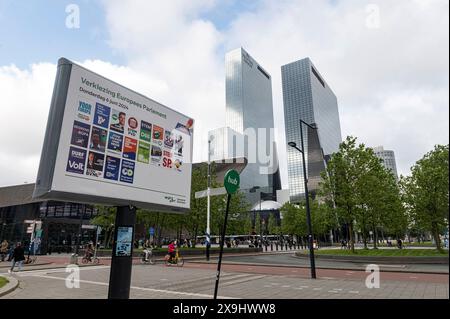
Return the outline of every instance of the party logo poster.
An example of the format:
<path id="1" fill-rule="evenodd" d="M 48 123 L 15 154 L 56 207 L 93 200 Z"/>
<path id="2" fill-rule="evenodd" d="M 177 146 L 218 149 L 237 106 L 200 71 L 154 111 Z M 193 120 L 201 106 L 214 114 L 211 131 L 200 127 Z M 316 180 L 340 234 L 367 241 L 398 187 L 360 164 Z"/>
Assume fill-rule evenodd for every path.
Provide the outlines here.
<path id="1" fill-rule="evenodd" d="M 176 159 L 174 163 L 174 167 L 177 171 L 181 172 L 182 170 L 182 166 L 183 164 L 181 160 L 180 159 Z"/>
<path id="2" fill-rule="evenodd" d="M 74 147 L 70 147 L 69 152 L 68 162 L 67 164 L 66 171 L 68 172 L 80 174 L 84 174 L 84 170 L 86 158 L 86 150 L 81 149 Z"/>
<path id="3" fill-rule="evenodd" d="M 172 148 L 174 144 L 173 135 L 169 130 L 165 130 L 164 139 L 164 146 L 167 148 Z"/>
<path id="4" fill-rule="evenodd" d="M 120 173 L 120 181 L 123 182 L 129 183 L 133 183 L 134 173 L 135 167 L 135 163 L 131 161 L 126 160 L 122 160 L 122 163 Z"/>
<path id="5" fill-rule="evenodd" d="M 107 106 L 103 105 L 99 103 L 96 103 L 96 106 L 94 116 L 94 124 L 100 126 L 104 128 L 108 128 L 109 122 L 110 112 L 110 108 Z"/>
<path id="6" fill-rule="evenodd" d="M 126 114 L 122 111 L 120 111 L 113 109 L 112 112 L 111 118 L 110 129 L 119 133 L 124 133 L 125 122 L 126 118 Z"/>
<path id="7" fill-rule="evenodd" d="M 90 122 L 92 109 L 92 105 L 86 102 L 80 101 L 79 100 L 78 113 L 78 118 L 87 122 Z"/>
<path id="8" fill-rule="evenodd" d="M 145 141 L 150 142 L 151 140 L 151 134 L 152 124 L 149 123 L 141 120 L 140 139 Z"/>
<path id="9" fill-rule="evenodd" d="M 158 145 L 161 146 L 162 146 L 163 142 L 163 134 L 164 130 L 163 128 L 156 125 L 154 125 L 153 128 L 153 133 L 152 135 L 153 143 Z"/>
<path id="10" fill-rule="evenodd" d="M 90 125 L 78 121 L 74 121 L 71 140 L 71 144 L 77 146 L 86 148 L 88 144 L 89 138 Z"/>
<path id="11" fill-rule="evenodd" d="M 128 126 L 127 131 L 128 135 L 135 137 L 137 136 L 137 134 L 138 122 L 136 118 L 132 117 L 131 116 L 128 120 Z"/>
<path id="12" fill-rule="evenodd" d="M 90 149 L 98 151 L 104 152 L 105 150 L 107 139 L 107 130 L 103 129 L 93 126 L 92 129 L 90 141 Z"/>
<path id="13" fill-rule="evenodd" d="M 117 152 L 121 152 L 122 150 L 123 140 L 123 136 L 119 134 L 112 132 L 110 132 L 109 136 L 108 145 L 108 149 Z"/>
<path id="14" fill-rule="evenodd" d="M 136 160 L 137 140 L 127 137 L 125 137 L 124 144 L 123 153 L 123 157 L 132 160 Z"/>
<path id="15" fill-rule="evenodd" d="M 161 160 L 162 156 L 162 151 L 161 147 L 154 145 L 152 145 L 151 154 L 151 160 L 152 164 L 159 165 L 160 165 Z"/>
<path id="16" fill-rule="evenodd" d="M 149 163 L 150 153 L 150 145 L 151 144 L 140 141 L 139 142 L 137 161 L 140 162 L 148 164 Z"/>
<path id="17" fill-rule="evenodd" d="M 183 154 L 183 149 L 184 143 L 183 136 L 181 135 L 176 135 L 175 141 L 174 144 L 174 154 L 179 155 L 177 156 L 182 156 Z"/>
<path id="18" fill-rule="evenodd" d="M 115 180 L 117 181 L 119 177 L 120 163 L 120 159 L 115 157 L 110 156 L 106 156 L 104 178 L 106 179 Z"/>
<path id="19" fill-rule="evenodd" d="M 90 151 L 88 155 L 88 158 L 86 166 L 86 175 L 98 177 L 102 177 L 103 172 L 104 160 L 104 154 L 102 154 Z"/>

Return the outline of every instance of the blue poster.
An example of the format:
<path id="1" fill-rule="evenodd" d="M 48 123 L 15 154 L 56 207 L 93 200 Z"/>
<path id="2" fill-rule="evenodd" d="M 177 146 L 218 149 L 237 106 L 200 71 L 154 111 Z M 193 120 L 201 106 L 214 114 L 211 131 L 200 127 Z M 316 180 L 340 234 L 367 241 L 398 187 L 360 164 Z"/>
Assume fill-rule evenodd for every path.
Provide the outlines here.
<path id="1" fill-rule="evenodd" d="M 121 182 L 132 183 L 133 183 L 134 172 L 135 166 L 134 162 L 126 160 L 122 160 L 121 170 L 120 179 Z"/>
<path id="2" fill-rule="evenodd" d="M 108 128 L 110 112 L 110 108 L 107 106 L 103 105 L 99 103 L 96 103 L 96 105 L 94 117 L 94 124 L 100 126 L 104 128 Z"/>
<path id="3" fill-rule="evenodd" d="M 85 148 L 87 147 L 89 140 L 90 125 L 78 121 L 74 121 L 72 132 L 71 143 L 73 145 Z"/>
<path id="4" fill-rule="evenodd" d="M 120 159 L 115 157 L 110 156 L 106 156 L 105 169 L 104 179 L 116 180 L 117 181 L 119 177 L 120 161 Z"/>
<path id="5" fill-rule="evenodd" d="M 68 161 L 66 169 L 67 172 L 82 174 L 84 174 L 84 171 L 86 159 L 86 150 L 81 149 L 73 147 L 70 147 Z"/>
<path id="6" fill-rule="evenodd" d="M 108 145 L 108 149 L 114 151 L 118 152 L 122 152 L 123 138 L 123 136 L 119 134 L 112 132 L 110 132 L 109 136 Z"/>

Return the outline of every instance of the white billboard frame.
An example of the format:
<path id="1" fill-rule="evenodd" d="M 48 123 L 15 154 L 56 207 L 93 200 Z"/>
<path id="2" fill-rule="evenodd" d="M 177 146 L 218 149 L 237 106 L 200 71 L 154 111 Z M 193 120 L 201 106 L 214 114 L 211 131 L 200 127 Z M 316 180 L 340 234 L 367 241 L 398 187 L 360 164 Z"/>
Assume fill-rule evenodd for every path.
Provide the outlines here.
<path id="1" fill-rule="evenodd" d="M 59 58 L 57 71 L 37 178 L 33 198 L 112 206 L 133 206 L 154 211 L 164 211 L 178 213 L 187 213 L 190 207 L 193 141 L 193 119 L 83 67 L 65 58 Z M 106 102 L 96 102 L 95 97 L 89 97 L 95 104 L 95 113 L 97 117 L 97 104 L 106 104 L 110 112 L 107 117 L 111 124 L 103 133 L 108 145 L 103 144 L 103 153 L 99 152 L 102 165 L 100 173 L 96 175 L 90 161 L 93 146 L 80 145 L 79 150 L 85 150 L 82 158 L 84 165 L 81 172 L 68 170 L 72 153 L 78 145 L 73 146 L 74 131 L 83 129 L 76 128 L 77 118 L 70 118 L 72 125 L 68 128 L 68 113 L 72 111 L 75 115 L 78 111 L 72 100 L 81 94 L 74 92 L 74 87 L 82 92 L 81 82 L 74 82 L 73 78 L 80 74 L 88 75 L 100 82 L 104 95 L 108 96 L 112 92 L 121 93 L 123 103 L 109 96 Z M 134 155 L 132 169 L 128 166 L 132 179 L 126 179 L 124 163 L 132 161 L 125 157 L 125 142 L 133 139 L 123 131 L 116 134 L 113 129 L 113 110 L 127 107 L 131 108 L 130 114 L 139 114 L 141 126 L 137 126 L 137 133 L 145 121 L 151 122 L 148 118 L 161 117 L 169 127 L 153 121 L 149 143 L 143 143 L 142 160 L 156 158 L 155 163 L 150 162 L 149 171 L 155 174 L 154 181 L 161 183 L 153 189 L 147 189 L 139 185 L 129 185 L 135 182 L 145 183 L 148 176 L 146 171 L 145 177 L 136 177 L 136 170 L 143 171 L 142 164 L 138 159 L 141 145 L 140 133 L 136 138 L 138 144 L 130 146 Z M 121 135 L 120 151 L 117 156 L 119 160 L 114 167 L 115 179 L 99 187 L 100 192 L 94 191 L 95 183 L 107 178 L 106 171 L 107 159 L 115 157 L 109 153 L 112 134 Z M 159 151 L 157 146 L 153 144 L 154 130 L 167 130 L 169 133 L 175 129 L 172 124 L 176 122 L 177 136 L 167 135 L 177 143 L 176 139 L 180 140 L 182 151 L 178 154 L 166 152 L 165 140 Z M 89 131 L 85 131 L 87 135 L 86 140 L 91 141 L 95 129 L 102 129 L 94 126 L 94 110 L 92 110 Z M 172 156 L 175 162 L 175 154 L 181 166 L 163 166 L 163 160 Z M 63 173 L 61 168 L 64 160 L 68 163 Z M 78 177 L 80 186 L 72 181 L 72 177 Z M 172 185 L 178 191 L 171 193 L 168 189 Z M 68 134 L 72 134 L 71 140 L 67 138 Z M 87 191 L 84 191 L 83 182 L 86 187 Z M 92 169 L 88 172 L 89 163 Z M 74 189 L 67 189 L 72 185 Z M 164 156 L 160 154 L 163 149 Z M 79 83 L 81 88 L 76 87 Z"/>

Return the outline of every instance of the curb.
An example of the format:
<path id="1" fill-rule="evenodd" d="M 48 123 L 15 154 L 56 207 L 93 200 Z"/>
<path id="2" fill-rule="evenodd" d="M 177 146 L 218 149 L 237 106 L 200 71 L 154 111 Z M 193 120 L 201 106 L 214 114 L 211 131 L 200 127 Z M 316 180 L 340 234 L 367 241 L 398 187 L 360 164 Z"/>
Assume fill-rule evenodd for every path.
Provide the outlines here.
<path id="1" fill-rule="evenodd" d="M 23 268 L 27 267 L 38 266 L 43 266 L 53 264 L 50 262 L 44 262 L 46 263 L 31 264 L 27 264 L 25 265 L 24 263 Z M 0 269 L 5 268 L 11 268 L 11 265 L 9 264 L 10 265 L 0 266 Z"/>
<path id="2" fill-rule="evenodd" d="M 433 256 L 368 256 L 359 256 L 337 255 L 331 255 L 325 254 L 315 253 L 315 258 L 318 259 L 328 261 L 348 262 L 355 263 L 377 263 L 381 264 L 385 263 L 398 264 L 436 264 L 449 265 L 449 257 Z M 295 253 L 295 257 L 300 258 L 309 258 L 309 254 L 299 253 Z"/>
<path id="3" fill-rule="evenodd" d="M 2 276 L 5 278 L 9 281 L 3 288 L 0 288 L 0 297 L 2 297 L 8 294 L 16 289 L 19 285 L 19 281 L 15 278 L 12 276 L 7 276 L 9 277 Z"/>

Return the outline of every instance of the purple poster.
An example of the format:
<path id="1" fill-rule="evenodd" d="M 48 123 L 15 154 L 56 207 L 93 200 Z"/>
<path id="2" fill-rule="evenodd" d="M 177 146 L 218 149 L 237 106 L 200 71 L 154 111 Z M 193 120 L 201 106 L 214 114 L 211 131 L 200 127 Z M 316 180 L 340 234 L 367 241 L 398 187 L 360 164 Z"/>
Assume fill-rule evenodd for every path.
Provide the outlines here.
<path id="1" fill-rule="evenodd" d="M 94 117 L 94 124 L 100 126 L 104 128 L 108 128 L 110 112 L 110 108 L 107 106 L 103 105 L 99 103 L 96 103 L 96 105 Z"/>
<path id="2" fill-rule="evenodd" d="M 121 182 L 132 183 L 133 183 L 134 172 L 135 166 L 134 162 L 133 162 L 126 160 L 122 160 L 121 170 L 120 179 Z"/>
<path id="3" fill-rule="evenodd" d="M 119 177 L 120 161 L 120 159 L 115 157 L 110 156 L 106 156 L 105 169 L 104 179 L 116 180 L 117 181 Z"/>
<path id="4" fill-rule="evenodd" d="M 71 144 L 77 146 L 86 148 L 88 144 L 89 140 L 89 137 L 90 125 L 78 121 L 74 121 L 71 140 Z"/>
<path id="5" fill-rule="evenodd" d="M 74 147 L 70 147 L 68 161 L 66 169 L 67 172 L 82 174 L 84 174 L 84 170 L 86 158 L 86 150 L 81 149 Z"/>

